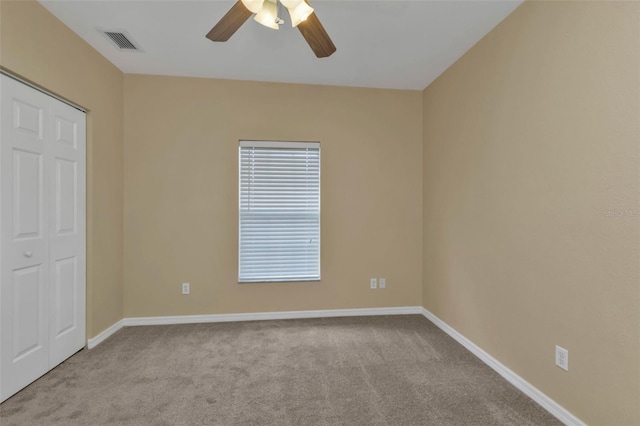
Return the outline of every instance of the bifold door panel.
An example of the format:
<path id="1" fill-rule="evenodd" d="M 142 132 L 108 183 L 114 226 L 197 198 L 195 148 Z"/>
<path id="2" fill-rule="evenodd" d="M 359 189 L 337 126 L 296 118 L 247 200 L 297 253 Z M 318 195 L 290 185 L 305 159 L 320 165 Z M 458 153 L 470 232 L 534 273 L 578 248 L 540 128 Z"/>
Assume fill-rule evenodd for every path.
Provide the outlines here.
<path id="1" fill-rule="evenodd" d="M 85 113 L 1 74 L 0 88 L 0 299 L 0 400 L 3 401 L 45 373 L 84 346 L 85 338 Z"/>
<path id="2" fill-rule="evenodd" d="M 85 114 L 59 101 L 53 100 L 50 110 L 50 119 L 52 138 L 49 144 L 51 159 L 49 170 L 49 187 L 50 253 L 49 276 L 51 309 L 50 320 L 50 363 L 52 367 L 60 363 L 85 345 L 85 263 L 85 174 Z"/>

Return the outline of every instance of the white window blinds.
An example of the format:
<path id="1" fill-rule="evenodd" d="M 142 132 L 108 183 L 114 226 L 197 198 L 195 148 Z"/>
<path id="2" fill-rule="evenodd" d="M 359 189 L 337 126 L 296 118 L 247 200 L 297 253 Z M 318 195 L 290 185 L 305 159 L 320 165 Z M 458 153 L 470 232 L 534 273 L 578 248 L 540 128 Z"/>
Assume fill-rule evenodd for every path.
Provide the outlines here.
<path id="1" fill-rule="evenodd" d="M 239 210 L 239 282 L 295 281 L 320 280 L 320 143 L 298 142 L 272 142 L 240 141 Z"/>

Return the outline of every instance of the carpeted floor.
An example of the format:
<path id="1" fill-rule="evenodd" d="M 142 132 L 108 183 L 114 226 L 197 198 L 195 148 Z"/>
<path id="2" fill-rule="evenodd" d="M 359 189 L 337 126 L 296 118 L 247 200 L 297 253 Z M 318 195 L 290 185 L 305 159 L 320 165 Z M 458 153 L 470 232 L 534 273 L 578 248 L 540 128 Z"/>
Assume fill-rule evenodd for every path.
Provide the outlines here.
<path id="1" fill-rule="evenodd" d="M 83 350 L 0 406 L 0 422 L 3 426 L 26 425 L 288 425 L 558 425 L 558 421 L 424 318 L 413 316 L 362 317 L 139 327 L 125 328 L 93 350 Z"/>

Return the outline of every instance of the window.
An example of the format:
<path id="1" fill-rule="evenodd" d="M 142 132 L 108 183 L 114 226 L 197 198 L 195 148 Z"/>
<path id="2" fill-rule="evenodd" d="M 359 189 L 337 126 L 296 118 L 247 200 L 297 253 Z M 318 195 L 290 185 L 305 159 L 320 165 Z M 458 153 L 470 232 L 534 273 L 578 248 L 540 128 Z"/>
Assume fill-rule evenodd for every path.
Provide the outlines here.
<path id="1" fill-rule="evenodd" d="M 320 144 L 310 142 L 272 142 L 240 141 L 239 159 L 239 282 L 308 281 L 320 279 Z"/>

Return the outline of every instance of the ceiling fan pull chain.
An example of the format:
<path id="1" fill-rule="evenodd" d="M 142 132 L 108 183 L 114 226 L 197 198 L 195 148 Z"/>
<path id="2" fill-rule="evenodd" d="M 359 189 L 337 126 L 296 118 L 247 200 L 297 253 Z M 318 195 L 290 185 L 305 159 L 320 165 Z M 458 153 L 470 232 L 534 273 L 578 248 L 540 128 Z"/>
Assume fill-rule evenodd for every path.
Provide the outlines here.
<path id="1" fill-rule="evenodd" d="M 277 8 L 276 24 L 280 25 L 285 23 L 285 21 L 281 18 L 282 4 L 276 0 Z"/>

